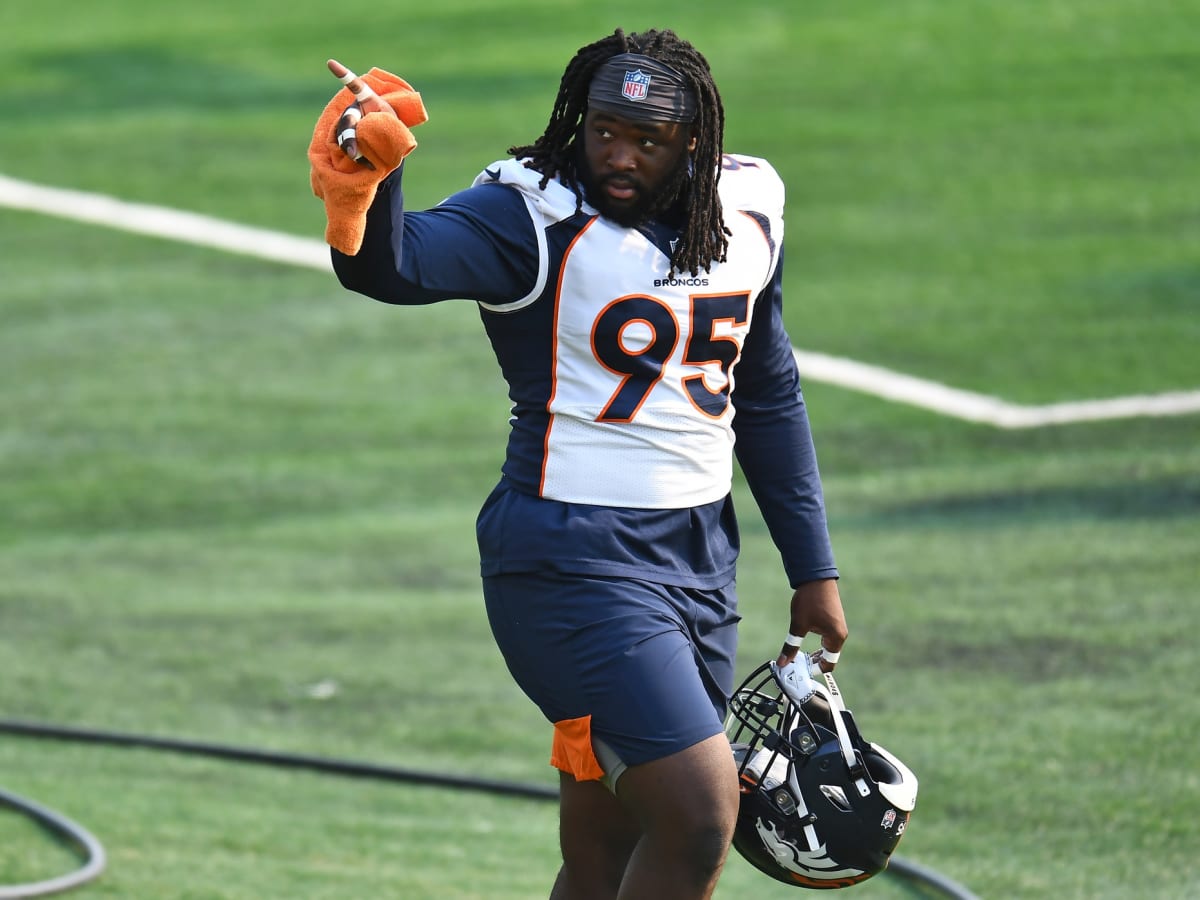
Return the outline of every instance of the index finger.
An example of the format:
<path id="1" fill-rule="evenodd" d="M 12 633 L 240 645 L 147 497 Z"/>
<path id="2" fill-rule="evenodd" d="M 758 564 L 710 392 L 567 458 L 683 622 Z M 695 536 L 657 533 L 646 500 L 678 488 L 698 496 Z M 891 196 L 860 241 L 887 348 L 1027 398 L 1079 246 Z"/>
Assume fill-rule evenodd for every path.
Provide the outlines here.
<path id="1" fill-rule="evenodd" d="M 784 642 L 776 661 L 778 666 L 782 668 L 792 662 L 798 654 L 803 640 L 804 635 L 801 634 L 789 633 Z"/>
<path id="2" fill-rule="evenodd" d="M 374 90 L 357 75 L 335 59 L 329 59 L 326 64 L 332 74 L 351 91 L 357 101 L 369 111 L 378 110 L 383 103 Z"/>

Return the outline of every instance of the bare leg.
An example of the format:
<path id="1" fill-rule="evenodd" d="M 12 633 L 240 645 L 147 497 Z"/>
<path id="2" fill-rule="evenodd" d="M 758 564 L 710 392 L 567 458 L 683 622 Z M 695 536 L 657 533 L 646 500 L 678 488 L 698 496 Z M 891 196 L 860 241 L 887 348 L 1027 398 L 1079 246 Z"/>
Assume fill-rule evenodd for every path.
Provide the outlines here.
<path id="1" fill-rule="evenodd" d="M 738 793 L 735 767 L 726 736 L 719 734 L 671 756 L 627 769 L 618 782 L 618 796 L 614 798 L 599 782 L 578 783 L 564 775 L 560 809 L 560 833 L 564 862 L 550 900 L 706 900 L 712 895 L 727 855 L 738 810 Z"/>
<path id="2" fill-rule="evenodd" d="M 598 781 L 576 782 L 572 775 L 560 774 L 560 842 L 564 862 L 550 896 L 552 900 L 612 900 L 617 896 L 629 859 L 641 834 L 636 821 L 604 784 Z"/>

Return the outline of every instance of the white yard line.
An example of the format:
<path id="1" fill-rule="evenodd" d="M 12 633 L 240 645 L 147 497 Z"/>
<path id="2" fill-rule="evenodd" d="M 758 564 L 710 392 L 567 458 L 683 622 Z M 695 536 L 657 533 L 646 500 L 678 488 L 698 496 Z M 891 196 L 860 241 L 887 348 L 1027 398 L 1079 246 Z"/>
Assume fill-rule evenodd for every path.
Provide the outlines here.
<path id="1" fill-rule="evenodd" d="M 926 409 L 948 416 L 1009 429 L 1029 428 L 1072 422 L 1145 416 L 1173 416 L 1200 412 L 1200 391 L 1180 391 L 1151 395 L 1137 395 L 1040 405 L 1013 404 L 996 397 L 963 390 L 849 359 L 793 349 L 802 377 Z"/>
<path id="2" fill-rule="evenodd" d="M 152 205 L 128 202 L 110 196 L 67 189 L 46 187 L 0 175 L 0 205 L 181 242 L 213 248 L 283 263 L 331 271 L 328 248 L 323 242 L 228 222 L 208 216 Z"/>
<path id="3" fill-rule="evenodd" d="M 793 352 L 804 380 L 821 382 L 925 409 L 947 416 L 1008 429 L 1030 428 L 1072 422 L 1150 416 L 1173 416 L 1200 412 L 1200 390 L 1129 396 L 1042 405 L 1017 405 L 995 397 L 963 390 L 853 360 L 798 349 Z M 320 241 L 232 223 L 211 217 L 153 205 L 127 202 L 110 196 L 39 185 L 0 175 L 0 206 L 40 213 L 319 270 L 330 271 L 328 247 Z"/>

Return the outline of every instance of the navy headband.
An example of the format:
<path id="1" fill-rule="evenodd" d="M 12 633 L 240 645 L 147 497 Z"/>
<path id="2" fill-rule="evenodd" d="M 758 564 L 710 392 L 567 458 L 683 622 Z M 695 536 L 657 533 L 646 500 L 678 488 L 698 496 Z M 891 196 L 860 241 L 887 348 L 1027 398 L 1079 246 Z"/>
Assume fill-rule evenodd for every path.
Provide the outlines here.
<path id="1" fill-rule="evenodd" d="M 588 100 L 590 107 L 614 113 L 626 118 L 644 121 L 693 122 L 696 116 L 697 104 L 695 95 L 682 75 L 670 67 L 647 56 L 631 53 L 623 53 L 610 58 L 597 68 L 590 84 Z"/>

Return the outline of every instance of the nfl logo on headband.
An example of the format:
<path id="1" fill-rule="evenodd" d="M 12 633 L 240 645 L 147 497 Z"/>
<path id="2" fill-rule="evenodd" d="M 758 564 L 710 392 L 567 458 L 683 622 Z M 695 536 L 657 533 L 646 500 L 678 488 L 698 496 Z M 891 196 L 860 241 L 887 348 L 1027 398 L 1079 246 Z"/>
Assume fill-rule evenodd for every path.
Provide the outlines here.
<path id="1" fill-rule="evenodd" d="M 696 120 L 698 105 L 697 97 L 685 77 L 664 63 L 647 56 L 623 52 L 598 65 L 592 76 L 588 91 L 588 107 L 640 121 L 691 122 Z"/>
<path id="2" fill-rule="evenodd" d="M 645 100 L 648 95 L 651 80 L 651 76 L 642 72 L 640 68 L 636 70 L 625 72 L 621 93 L 627 99 L 634 102 Z"/>

